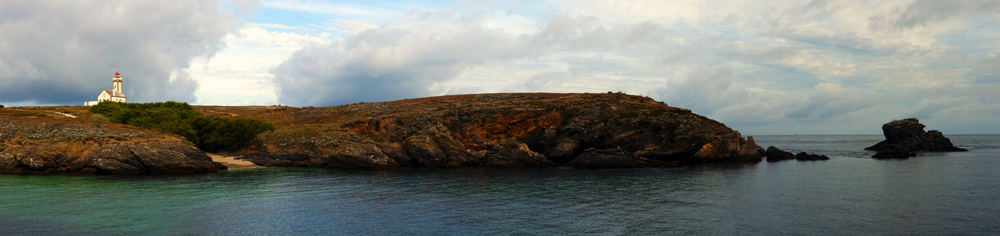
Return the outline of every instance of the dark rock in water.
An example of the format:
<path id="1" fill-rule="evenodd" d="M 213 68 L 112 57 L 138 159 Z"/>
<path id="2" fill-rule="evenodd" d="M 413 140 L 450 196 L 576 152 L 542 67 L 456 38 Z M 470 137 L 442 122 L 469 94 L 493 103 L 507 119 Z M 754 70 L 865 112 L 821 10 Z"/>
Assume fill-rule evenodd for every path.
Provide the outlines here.
<path id="1" fill-rule="evenodd" d="M 891 151 L 900 153 L 887 153 L 875 156 L 899 156 L 903 153 L 907 153 L 909 157 L 909 152 L 924 151 L 968 151 L 965 149 L 954 147 L 948 138 L 944 137 L 942 133 L 936 130 L 924 131 L 924 125 L 920 123 L 918 119 L 910 118 L 909 119 L 897 120 L 892 121 L 883 125 L 882 128 L 886 140 L 885 140 L 865 149 L 869 150 L 882 152 Z"/>
<path id="2" fill-rule="evenodd" d="M 767 161 L 770 162 L 774 162 L 782 160 L 787 160 L 796 159 L 796 156 L 792 153 L 781 150 L 773 146 L 769 146 L 766 151 Z"/>
<path id="3" fill-rule="evenodd" d="M 910 157 L 915 157 L 917 153 L 907 151 L 897 150 L 891 150 L 887 151 L 883 151 L 879 152 L 872 156 L 872 158 L 879 159 L 906 159 Z"/>
<path id="4" fill-rule="evenodd" d="M 680 166 L 684 164 L 683 162 L 671 162 L 647 159 L 630 155 L 622 150 L 618 149 L 599 150 L 591 148 L 586 150 L 578 157 L 565 165 L 569 167 L 586 168 L 629 168 L 652 167 L 665 167 Z"/>
<path id="5" fill-rule="evenodd" d="M 801 153 L 796 154 L 795 159 L 800 161 L 807 160 L 829 160 L 829 157 L 828 157 L 824 155 L 810 154 L 803 152 L 799 152 Z"/>
<path id="6" fill-rule="evenodd" d="M 810 154 L 803 152 L 798 153 L 793 155 L 792 153 L 781 150 L 773 146 L 769 146 L 765 153 L 766 153 L 768 163 L 769 162 L 775 162 L 783 160 L 791 160 L 793 159 L 802 161 L 803 160 L 829 160 L 829 157 L 822 155 Z"/>

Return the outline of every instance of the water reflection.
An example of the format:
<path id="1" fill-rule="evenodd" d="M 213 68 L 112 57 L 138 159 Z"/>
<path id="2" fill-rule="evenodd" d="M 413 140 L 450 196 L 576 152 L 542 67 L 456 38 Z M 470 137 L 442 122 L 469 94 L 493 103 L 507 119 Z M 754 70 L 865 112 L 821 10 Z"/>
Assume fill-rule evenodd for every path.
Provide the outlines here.
<path id="1" fill-rule="evenodd" d="M 724 163 L 676 168 L 592 170 L 564 168 L 486 169 L 408 169 L 376 171 L 276 168 L 249 169 L 205 175 L 179 176 L 0 176 L 0 234 L 10 234 L 422 234 L 711 234 L 999 234 L 1000 178 L 995 170 L 1000 164 L 997 136 L 952 137 L 954 143 L 972 148 L 970 152 L 920 156 L 903 161 L 879 161 L 864 157 L 858 149 L 879 141 L 869 136 L 801 136 L 798 141 L 779 136 L 757 138 L 758 143 L 831 156 L 830 161 L 793 161 L 740 164 Z"/>

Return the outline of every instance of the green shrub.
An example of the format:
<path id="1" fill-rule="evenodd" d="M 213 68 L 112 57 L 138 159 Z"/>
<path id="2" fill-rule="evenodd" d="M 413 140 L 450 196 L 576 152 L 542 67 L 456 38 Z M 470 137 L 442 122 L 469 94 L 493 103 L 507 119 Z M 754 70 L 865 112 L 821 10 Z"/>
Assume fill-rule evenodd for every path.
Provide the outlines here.
<path id="1" fill-rule="evenodd" d="M 206 151 L 218 151 L 235 150 L 249 146 L 254 140 L 257 134 L 275 129 L 271 123 L 253 119 L 240 117 L 225 118 L 211 117 L 204 117 L 188 104 L 169 101 L 170 102 L 144 103 L 131 103 L 103 102 L 88 109 L 94 114 L 90 119 L 99 120 L 105 119 L 113 122 L 162 131 L 182 136 Z"/>
<path id="2" fill-rule="evenodd" d="M 107 122 L 111 121 L 105 116 L 101 114 L 95 114 L 97 113 L 93 114 L 92 114 L 90 118 L 91 121 L 99 121 Z"/>
<path id="3" fill-rule="evenodd" d="M 508 114 L 512 112 L 513 110 L 513 108 L 509 107 L 504 107 L 500 109 L 500 112 L 503 114 Z"/>
<path id="4" fill-rule="evenodd" d="M 208 150 L 234 150 L 247 147 L 253 142 L 257 135 L 266 131 L 271 131 L 275 130 L 274 126 L 270 123 L 254 119 L 240 117 L 222 118 L 211 118 L 201 117 L 196 119 L 193 127 L 196 131 L 199 147 Z"/>
<path id="5" fill-rule="evenodd" d="M 443 123 L 447 128 L 453 132 L 458 132 L 459 130 L 458 126 L 453 123 L 449 122 L 443 122 Z"/>
<path id="6" fill-rule="evenodd" d="M 0 108 L 4 108 L 5 107 L 1 104 L 0 103 Z"/>
<path id="7" fill-rule="evenodd" d="M 646 104 L 633 104 L 632 107 L 636 109 L 650 109 L 651 107 L 650 105 Z"/>
<path id="8" fill-rule="evenodd" d="M 665 111 L 661 109 L 656 109 L 658 110 L 652 110 L 654 111 L 650 112 L 650 116 L 655 117 L 657 117 L 664 114 L 665 112 Z"/>
<path id="9" fill-rule="evenodd" d="M 607 113 L 598 118 L 598 120 L 602 122 L 606 122 L 613 118 L 617 116 L 617 114 L 610 112 L 611 113 Z"/>
<path id="10" fill-rule="evenodd" d="M 635 113 L 624 113 L 620 114 L 620 117 L 625 118 L 635 118 L 639 117 L 639 114 Z"/>

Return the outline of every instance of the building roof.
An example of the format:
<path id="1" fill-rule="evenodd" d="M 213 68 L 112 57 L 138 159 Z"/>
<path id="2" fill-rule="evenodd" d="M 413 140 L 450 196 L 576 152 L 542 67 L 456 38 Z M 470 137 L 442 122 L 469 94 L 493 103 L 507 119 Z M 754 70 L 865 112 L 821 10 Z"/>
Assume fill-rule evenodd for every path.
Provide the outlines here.
<path id="1" fill-rule="evenodd" d="M 113 97 L 119 97 L 126 98 L 123 93 L 117 92 L 109 89 L 105 89 L 101 92 L 103 93 L 107 93 Z"/>

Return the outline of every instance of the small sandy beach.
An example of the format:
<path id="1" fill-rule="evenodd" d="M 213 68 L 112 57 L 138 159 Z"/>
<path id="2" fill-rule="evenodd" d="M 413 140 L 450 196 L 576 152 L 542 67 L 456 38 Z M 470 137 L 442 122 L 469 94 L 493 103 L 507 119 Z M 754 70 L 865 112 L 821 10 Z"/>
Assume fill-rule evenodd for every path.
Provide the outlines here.
<path id="1" fill-rule="evenodd" d="M 206 153 L 211 157 L 214 162 L 218 162 L 223 164 L 231 169 L 253 168 L 257 168 L 264 167 L 255 164 L 251 162 L 243 160 L 238 160 L 231 156 L 223 156 L 210 153 Z"/>

